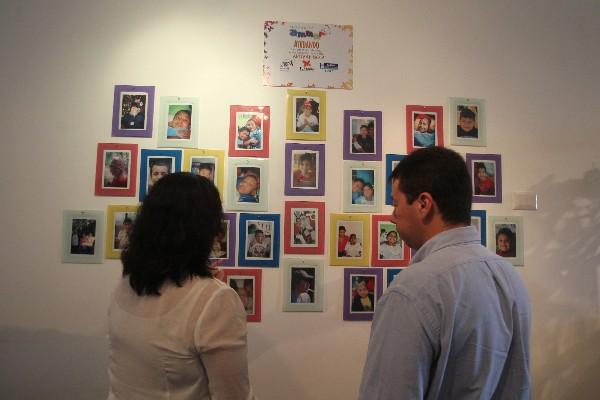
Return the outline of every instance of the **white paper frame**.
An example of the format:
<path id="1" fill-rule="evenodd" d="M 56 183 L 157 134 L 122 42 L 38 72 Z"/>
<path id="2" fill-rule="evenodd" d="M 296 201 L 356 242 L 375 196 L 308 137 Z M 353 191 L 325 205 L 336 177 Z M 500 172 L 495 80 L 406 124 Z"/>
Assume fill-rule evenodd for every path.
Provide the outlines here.
<path id="1" fill-rule="evenodd" d="M 283 312 L 323 312 L 323 298 L 324 292 L 323 288 L 324 270 L 324 261 L 320 259 L 312 259 L 286 258 L 282 260 L 283 272 L 282 296 Z M 314 303 L 291 303 L 291 293 L 292 289 L 291 284 L 293 267 L 300 267 L 315 268 L 314 282 L 315 286 L 314 294 L 315 299 Z"/>
<path id="2" fill-rule="evenodd" d="M 160 100 L 159 128 L 157 130 L 157 147 L 176 148 L 198 148 L 199 126 L 199 115 L 198 98 L 192 98 L 172 96 L 162 96 Z M 191 105 L 192 107 L 191 134 L 190 139 L 183 139 L 171 140 L 167 139 L 166 127 L 168 122 L 168 111 L 170 105 L 179 105 Z"/>
<path id="3" fill-rule="evenodd" d="M 484 99 L 462 98 L 453 97 L 448 99 L 449 126 L 447 131 L 449 131 L 450 145 L 483 147 L 487 146 L 486 116 Z M 477 119 L 478 125 L 478 138 L 461 138 L 457 136 L 457 127 L 458 123 L 457 116 L 457 106 L 465 104 L 474 105 L 478 107 L 478 115 Z"/>
<path id="4" fill-rule="evenodd" d="M 515 257 L 501 257 L 515 266 L 524 266 L 524 247 L 523 224 L 523 218 L 520 216 L 489 216 L 487 223 L 487 246 L 489 250 L 496 254 L 496 225 L 507 224 L 512 224 L 516 225 L 516 238 L 515 242 L 516 246 L 516 250 Z"/>
<path id="5" fill-rule="evenodd" d="M 105 215 L 103 211 L 97 210 L 63 210 L 63 230 L 62 253 L 62 263 L 76 263 L 80 264 L 89 263 L 103 263 L 104 248 L 105 226 Z M 94 249 L 94 254 L 71 254 L 72 224 L 73 219 L 94 219 L 96 223 Z"/>
<path id="6" fill-rule="evenodd" d="M 228 170 L 227 187 L 225 191 L 227 195 L 227 210 L 234 211 L 268 211 L 269 180 L 268 167 L 268 159 L 255 158 L 251 157 L 244 157 L 240 158 L 228 158 Z M 237 167 L 256 167 L 260 168 L 260 177 L 259 202 L 255 203 L 245 202 L 238 202 L 237 181 Z"/>
<path id="7" fill-rule="evenodd" d="M 381 212 L 381 204 L 383 200 L 383 194 L 385 191 L 381 188 L 386 186 L 381 183 L 381 167 L 380 162 L 356 161 L 344 161 L 343 166 L 344 170 L 343 175 L 344 173 L 342 196 L 343 212 L 370 213 L 377 213 Z M 352 171 L 357 169 L 366 169 L 375 171 L 373 180 L 374 188 L 374 204 L 352 204 Z"/>

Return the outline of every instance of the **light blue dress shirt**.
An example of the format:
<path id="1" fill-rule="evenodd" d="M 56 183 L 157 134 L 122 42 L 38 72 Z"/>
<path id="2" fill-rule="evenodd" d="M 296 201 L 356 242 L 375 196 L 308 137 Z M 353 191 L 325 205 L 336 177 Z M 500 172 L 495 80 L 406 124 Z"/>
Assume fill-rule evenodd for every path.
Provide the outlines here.
<path id="1" fill-rule="evenodd" d="M 529 360 L 531 313 L 526 289 L 513 266 L 481 246 L 479 233 L 471 226 L 445 231 L 428 240 L 414 256 L 410 267 L 396 277 L 376 306 L 368 351 L 359 396 L 360 400 L 375 399 L 528 399 L 532 396 Z"/>

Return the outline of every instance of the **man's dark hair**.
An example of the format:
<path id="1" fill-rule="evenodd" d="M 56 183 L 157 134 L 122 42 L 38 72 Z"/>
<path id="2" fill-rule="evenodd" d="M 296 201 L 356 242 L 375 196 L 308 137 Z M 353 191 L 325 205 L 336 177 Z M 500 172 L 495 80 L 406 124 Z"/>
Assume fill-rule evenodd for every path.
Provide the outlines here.
<path id="1" fill-rule="evenodd" d="M 465 107 L 460 112 L 460 118 L 465 118 L 474 119 L 476 118 L 476 114 L 470 109 Z"/>
<path id="2" fill-rule="evenodd" d="M 209 277 L 208 260 L 210 249 L 214 239 L 222 230 L 223 211 L 218 190 L 207 178 L 185 172 L 169 174 L 158 181 L 146 197 L 141 206 L 131 233 L 129 246 L 121 255 L 123 266 L 123 276 L 128 277 L 130 285 L 138 295 L 160 295 L 159 289 L 168 280 L 180 286 L 188 279 L 194 277 Z"/>
<path id="3" fill-rule="evenodd" d="M 406 195 L 409 205 L 423 192 L 429 192 L 437 205 L 445 222 L 470 224 L 471 217 L 472 191 L 471 180 L 464 160 L 457 152 L 441 147 L 430 147 L 415 151 L 401 160 L 392 173 L 390 178 L 392 182 L 399 179 L 399 190 Z"/>

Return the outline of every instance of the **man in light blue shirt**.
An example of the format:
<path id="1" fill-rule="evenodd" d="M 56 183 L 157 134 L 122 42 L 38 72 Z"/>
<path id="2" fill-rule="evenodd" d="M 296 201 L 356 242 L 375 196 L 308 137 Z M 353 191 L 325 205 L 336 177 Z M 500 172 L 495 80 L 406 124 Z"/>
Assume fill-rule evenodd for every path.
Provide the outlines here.
<path id="1" fill-rule="evenodd" d="M 416 150 L 401 161 L 392 174 L 394 209 L 392 219 L 402 239 L 413 249 L 418 249 L 409 268 L 397 276 L 377 304 L 359 396 L 360 400 L 415 399 L 527 399 L 531 398 L 529 356 L 531 313 L 526 289 L 513 266 L 481 246 L 478 233 L 470 224 L 472 188 L 464 160 L 455 152 L 439 147 Z"/>

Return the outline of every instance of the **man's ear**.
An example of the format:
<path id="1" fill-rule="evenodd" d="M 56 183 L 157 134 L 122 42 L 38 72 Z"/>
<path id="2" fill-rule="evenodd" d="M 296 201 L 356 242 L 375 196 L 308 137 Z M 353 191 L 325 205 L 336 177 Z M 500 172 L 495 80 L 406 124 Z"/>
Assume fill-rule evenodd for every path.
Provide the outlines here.
<path id="1" fill-rule="evenodd" d="M 422 218 L 425 219 L 431 216 L 434 211 L 435 207 L 435 202 L 430 193 L 426 192 L 422 192 L 416 199 L 418 210 Z"/>

